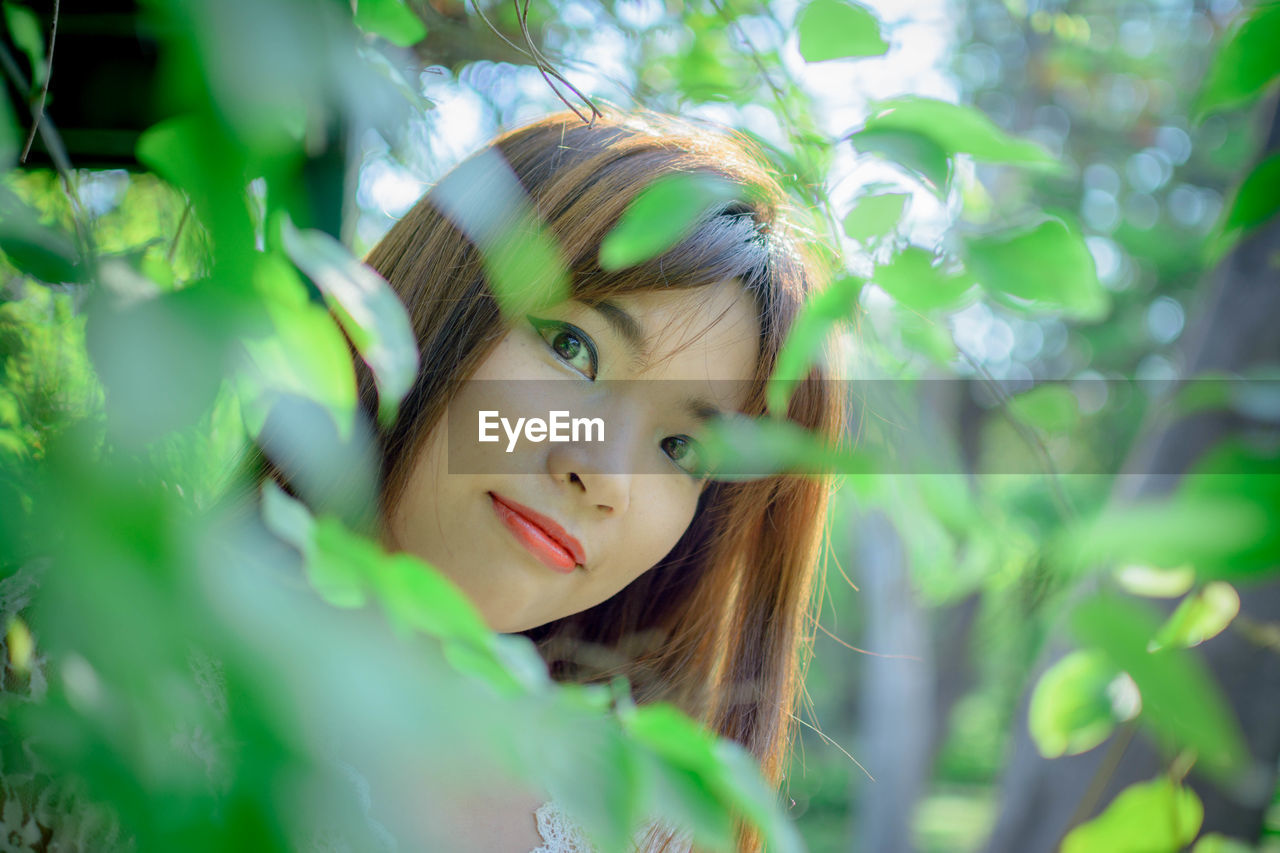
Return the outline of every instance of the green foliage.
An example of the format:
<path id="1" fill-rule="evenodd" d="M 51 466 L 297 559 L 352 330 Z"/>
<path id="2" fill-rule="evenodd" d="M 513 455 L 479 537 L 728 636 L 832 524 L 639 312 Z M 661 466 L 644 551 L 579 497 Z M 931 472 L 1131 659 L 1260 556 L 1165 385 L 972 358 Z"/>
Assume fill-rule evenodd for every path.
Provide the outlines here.
<path id="1" fill-rule="evenodd" d="M 415 44 L 425 37 L 427 30 L 421 19 L 400 0 L 360 0 L 355 6 L 355 22 L 360 28 L 383 37 L 394 44 L 405 47 Z"/>
<path id="2" fill-rule="evenodd" d="M 1280 4 L 1269 0 L 1261 0 L 1239 18 L 1215 55 L 1197 102 L 1197 110 L 1201 115 L 1220 110 L 1241 106 L 1260 97 L 1280 75 L 1280 60 L 1274 47 L 1280 39 Z"/>
<path id="3" fill-rule="evenodd" d="M 39 21 L 33 12 L 26 6 L 11 2 L 4 2 L 3 7 L 4 20 L 14 44 L 26 55 L 32 74 L 32 87 L 37 88 L 43 85 L 49 71 L 45 59 L 45 42 Z"/>
<path id="4" fill-rule="evenodd" d="M 906 96 L 876 103 L 861 132 L 852 137 L 856 140 L 865 138 L 862 134 L 888 131 L 915 134 L 930 139 L 949 156 L 965 154 L 980 162 L 990 162 L 1024 167 L 1057 170 L 1062 166 L 1036 143 L 1014 138 L 1003 132 L 982 113 L 973 108 L 937 100 L 912 96 Z"/>
<path id="5" fill-rule="evenodd" d="M 1077 229 L 1062 219 L 1048 218 L 1032 226 L 970 239 L 967 243 L 967 262 L 974 275 L 988 292 L 997 297 L 1011 296 L 1042 308 L 1055 309 L 1082 319 L 1099 319 L 1107 309 L 1107 297 L 1098 280 L 1094 261 Z"/>
<path id="6" fill-rule="evenodd" d="M 799 35 L 799 50 L 806 62 L 816 62 L 834 59 L 882 55 L 888 50 L 888 45 L 881 36 L 879 22 L 874 14 L 861 5 L 843 0 L 810 0 L 799 13 L 796 24 Z"/>
<path id="7" fill-rule="evenodd" d="M 1206 33 L 1222 22 L 1196 9 L 1165 17 L 1099 7 L 1023 13 L 1019 4 L 966 0 L 955 55 L 963 105 L 911 95 L 873 102 L 851 132 L 830 127 L 832 92 L 815 97 L 781 60 L 794 34 L 806 62 L 885 55 L 896 33 L 857 3 L 813 0 L 785 23 L 770 4 L 653 7 L 527 6 L 530 43 L 555 48 L 532 60 L 490 35 L 467 8 L 431 9 L 432 30 L 401 0 L 361 0 L 356 5 L 231 1 L 149 4 L 162 43 L 163 119 L 143 133 L 136 154 L 152 176 L 13 171 L 0 190 L 0 560 L 6 583 L 48 564 L 37 601 L 3 623 L 10 672 L 50 684 L 46 700 L 5 704 L 4 770 L 25 769 L 22 737 L 53 744 L 48 766 L 83 778 L 88 797 L 108 805 L 139 849 L 297 849 L 300 835 L 333 829 L 362 850 L 379 844 L 339 763 L 360 769 L 375 790 L 432 790 L 441 778 L 515 779 L 563 802 L 604 850 L 621 849 L 649 816 L 676 822 L 708 848 L 729 848 L 739 820 L 759 827 L 774 851 L 800 849 L 795 831 L 741 748 L 715 739 L 667 705 L 632 707 L 626 685 L 554 685 L 529 643 L 489 632 L 463 593 L 423 562 L 389 554 L 352 527 L 375 499 L 369 441 L 358 416 L 351 345 L 370 366 L 387 419 L 420 369 L 410 326 L 391 289 L 318 225 L 314 157 L 354 127 L 358 157 L 428 180 L 453 156 L 423 90 L 466 91 L 495 127 L 521 120 L 548 56 L 592 57 L 601 44 L 625 45 L 617 84 L 640 104 L 748 127 L 800 201 L 814 244 L 850 237 L 866 252 L 824 256 L 831 285 L 810 298 L 789 335 L 766 393 L 771 419 L 726 421 L 706 442 L 726 480 L 791 470 L 847 473 L 845 506 L 885 514 L 899 531 L 916 602 L 946 646 L 942 613 L 980 601 L 976 686 L 960 699 L 940 775 L 990 787 L 1027 673 L 1060 602 L 1082 582 L 1181 601 L 1168 620 L 1111 593 L 1086 597 L 1071 618 L 1082 647 L 1045 673 L 1032 695 L 1029 728 L 1045 756 L 1090 750 L 1127 718 L 1219 774 L 1244 766 L 1235 719 L 1192 647 L 1231 627 L 1249 580 L 1272 576 L 1280 560 L 1280 470 L 1265 443 L 1225 442 L 1207 452 L 1171 498 L 1125 506 L 1106 502 L 1114 477 L 1056 476 L 1059 469 L 1112 472 L 1140 446 L 1143 419 L 1188 413 L 1114 381 L 1099 401 L 1080 378 L 1129 376 L 1179 359 L 1172 350 L 1216 254 L 1276 215 L 1275 152 L 1251 169 L 1250 116 L 1225 111 L 1258 103 L 1275 87 L 1277 4 L 1251 4 L 1217 47 L 1196 108 L 1210 116 L 1199 129 L 1187 121 L 1208 49 L 1167 38 L 1177 20 Z M 480 247 L 485 273 L 506 317 L 568 295 L 566 259 L 503 162 L 486 159 L 439 188 L 440 210 Z M 1201 823 L 1195 795 L 1164 779 L 1131 788 L 1066 840 L 1064 849 L 1178 849 Z M 600 252 L 601 267 L 618 270 L 661 254 L 732 193 L 690 175 L 660 180 L 632 203 Z M 818 363 L 906 380 L 857 400 L 850 452 L 816 439 L 783 418 L 795 385 Z M 808 684 L 830 732 L 851 730 L 862 660 L 839 657 Z M 845 178 L 846 142 L 935 193 L 916 204 L 881 171 L 839 212 L 828 195 Z M 1236 379 L 1186 390 L 1179 402 L 1268 422 L 1266 393 Z M 42 26 L 26 5 L 5 3 L 5 21 L 37 87 L 48 72 Z M 260 495 L 234 473 L 255 440 L 316 513 L 271 487 Z M 27 104 L 0 105 L 0 166 L 11 167 L 27 130 Z M 1031 377 L 1033 389 L 966 398 L 918 378 L 974 378 L 980 388 Z M 231 701 L 219 712 L 192 680 L 194 661 L 216 660 Z M 173 758 L 173 731 L 205 733 L 210 760 Z M 848 594 L 821 626 L 860 631 L 859 596 Z M 845 837 L 830 808 L 799 821 L 809 838 Z M 940 471 L 974 467 L 972 474 L 892 477 L 915 454 Z M 488 10 L 513 43 L 525 45 L 515 9 Z M 1033 477 L 991 478 L 984 469 L 1024 458 Z M 448 74 L 425 73 L 391 43 L 439 60 Z M 367 210 L 355 229 L 368 246 L 387 216 Z M 826 744 L 805 756 L 828 778 L 839 757 Z M 792 797 L 807 803 L 805 774 L 791 772 Z M 921 809 L 939 826 L 945 792 Z M 1229 843 L 1209 836 L 1194 848 L 1204 853 Z M 1215 199 L 1239 185 L 1220 216 Z M 988 787 L 964 802 L 992 802 Z"/>
<path id="8" fill-rule="evenodd" d="M 1152 781 L 1134 784 L 1122 791 L 1103 813 L 1094 819 L 1073 829 L 1062 842 L 1062 853 L 1084 853 L 1088 851 L 1107 850 L 1119 853 L 1137 853 L 1141 851 L 1180 851 L 1196 837 L 1204 816 L 1204 808 L 1198 796 L 1191 790 L 1163 777 Z"/>
<path id="9" fill-rule="evenodd" d="M 843 230 L 847 236 L 864 243 L 870 242 L 894 231 L 906 208 L 911 195 L 903 193 L 882 193 L 860 197 L 842 222 Z"/>
<path id="10" fill-rule="evenodd" d="M 1093 650 L 1072 652 L 1054 664 L 1040 679 L 1031 698 L 1028 715 L 1029 730 L 1041 754 L 1048 758 L 1077 754 L 1092 749 L 1109 737 L 1117 722 L 1123 719 L 1116 714 L 1111 687 L 1122 677 L 1104 653 Z"/>
<path id="11" fill-rule="evenodd" d="M 1169 646 L 1193 647 L 1217 635 L 1227 628 L 1239 611 L 1240 605 L 1239 595 L 1231 585 L 1220 581 L 1210 583 L 1194 594 L 1185 598 L 1153 638 L 1151 644 L 1153 650 Z"/>
<path id="12" fill-rule="evenodd" d="M 947 193 L 951 174 L 951 162 L 947 151 L 930 136 L 911 130 L 901 130 L 890 128 L 865 128 L 851 135 L 850 139 L 857 152 L 877 154 L 915 178 L 930 191 L 944 198 Z"/>
<path id="13" fill-rule="evenodd" d="M 942 265 L 936 264 L 931 252 L 918 247 L 909 247 L 897 255 L 887 264 L 877 267 L 872 280 L 901 304 L 912 310 L 923 312 L 953 308 L 963 299 L 972 286 L 972 281 L 963 274 L 945 270 Z"/>
<path id="14" fill-rule="evenodd" d="M 1071 624 L 1077 638 L 1085 645 L 1103 651 L 1114 668 L 1127 672 L 1137 686 L 1143 706 L 1139 719 L 1161 737 L 1181 747 L 1194 749 L 1206 769 L 1220 776 L 1241 769 L 1246 754 L 1238 724 L 1202 661 L 1181 649 L 1167 647 L 1152 652 L 1149 647 L 1158 630 L 1158 623 L 1146 606 L 1105 593 L 1083 601 L 1072 611 Z"/>
<path id="15" fill-rule="evenodd" d="M 334 238 L 315 230 L 299 231 L 286 219 L 281 222 L 282 243 L 291 258 L 318 287 L 356 350 L 370 367 L 379 389 L 379 418 L 389 423 L 394 418 L 398 402 L 413 384 L 418 371 L 419 357 L 415 337 L 403 304 L 388 284 L 370 268 L 360 263 Z"/>
<path id="16" fill-rule="evenodd" d="M 1244 179 L 1234 197 L 1222 225 L 1223 233 L 1229 237 L 1233 237 L 1257 227 L 1280 211 L 1280 154 L 1274 154 L 1258 164 Z"/>
<path id="17" fill-rule="evenodd" d="M 849 316 L 864 283 L 858 279 L 847 277 L 838 280 L 811 296 L 793 325 L 779 354 L 777 365 L 766 389 L 766 395 L 769 411 L 776 413 L 785 413 L 788 401 L 796 383 L 807 375 L 814 364 L 829 333 L 835 325 Z"/>
<path id="18" fill-rule="evenodd" d="M 615 227 L 601 243 L 598 262 L 603 270 L 614 271 L 633 266 L 656 256 L 676 245 L 711 208 L 732 199 L 736 189 L 717 179 L 704 175 L 680 173 L 662 177 L 647 187 L 630 203 Z"/>

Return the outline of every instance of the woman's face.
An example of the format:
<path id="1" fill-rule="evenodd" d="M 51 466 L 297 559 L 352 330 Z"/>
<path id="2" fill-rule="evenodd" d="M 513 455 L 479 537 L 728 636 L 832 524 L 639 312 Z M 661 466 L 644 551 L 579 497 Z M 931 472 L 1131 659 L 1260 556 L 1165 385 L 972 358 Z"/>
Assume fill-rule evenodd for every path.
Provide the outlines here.
<path id="1" fill-rule="evenodd" d="M 696 441 L 709 414 L 741 410 L 755 369 L 760 329 L 752 302 L 736 282 L 724 282 L 700 288 L 627 294 L 593 306 L 572 300 L 517 322 L 452 399 L 447 414 L 427 438 L 387 524 L 387 545 L 425 559 L 450 577 L 469 595 L 494 631 L 523 631 L 592 607 L 613 595 L 664 558 L 688 527 L 703 488 Z M 598 418 L 603 429 L 583 428 L 574 441 L 533 440 L 539 434 L 515 427 L 518 417 L 549 419 L 551 411 L 566 411 L 569 418 Z M 482 411 L 490 439 L 480 442 Z M 569 426 L 557 431 L 572 438 Z"/>

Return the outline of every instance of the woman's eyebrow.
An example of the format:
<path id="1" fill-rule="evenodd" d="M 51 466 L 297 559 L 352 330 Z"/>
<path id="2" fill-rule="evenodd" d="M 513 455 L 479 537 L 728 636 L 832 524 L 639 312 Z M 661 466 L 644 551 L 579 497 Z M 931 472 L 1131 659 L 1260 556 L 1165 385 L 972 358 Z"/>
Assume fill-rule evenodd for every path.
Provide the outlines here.
<path id="1" fill-rule="evenodd" d="M 685 409 L 690 415 L 701 423 L 723 416 L 726 412 L 718 406 L 705 398 L 695 397 L 684 401 Z"/>
<path id="2" fill-rule="evenodd" d="M 586 304 L 600 315 L 615 333 L 620 337 L 634 350 L 641 361 L 648 360 L 647 336 L 635 317 L 615 303 L 605 300 L 587 302 Z"/>

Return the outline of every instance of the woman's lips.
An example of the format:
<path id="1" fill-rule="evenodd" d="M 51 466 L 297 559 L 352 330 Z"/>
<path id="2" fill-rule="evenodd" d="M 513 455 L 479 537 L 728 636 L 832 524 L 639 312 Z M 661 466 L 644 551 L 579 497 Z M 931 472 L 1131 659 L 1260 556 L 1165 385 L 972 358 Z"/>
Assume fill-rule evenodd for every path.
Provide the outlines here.
<path id="1" fill-rule="evenodd" d="M 495 512 L 504 525 L 535 557 L 552 569 L 564 573 L 571 573 L 577 566 L 585 564 L 585 554 L 580 543 L 553 520 L 525 506 L 489 492 Z"/>

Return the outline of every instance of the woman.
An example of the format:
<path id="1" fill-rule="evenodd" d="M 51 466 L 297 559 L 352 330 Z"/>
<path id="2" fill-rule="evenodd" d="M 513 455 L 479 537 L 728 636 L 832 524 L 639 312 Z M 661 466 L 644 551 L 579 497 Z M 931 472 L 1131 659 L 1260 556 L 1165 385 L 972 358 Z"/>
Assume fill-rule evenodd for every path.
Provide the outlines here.
<path id="1" fill-rule="evenodd" d="M 591 125 L 564 113 L 506 134 L 491 147 L 509 166 L 568 267 L 570 299 L 520 316 L 504 311 L 488 284 L 480 231 L 457 206 L 458 186 L 430 191 L 371 252 L 367 261 L 393 285 L 407 307 L 425 365 L 393 424 L 378 434 L 382 463 L 381 516 L 384 543 L 431 561 L 468 593 L 495 631 L 522 632 L 536 643 L 557 679 L 588 682 L 626 676 L 637 702 L 668 701 L 755 753 L 768 780 L 780 784 L 807 643 L 807 617 L 829 486 L 824 478 L 780 476 L 746 482 L 709 482 L 701 471 L 696 438 L 703 420 L 717 412 L 764 413 L 764 388 L 788 330 L 813 282 L 813 273 L 785 220 L 784 194 L 741 141 L 664 117 L 599 119 Z M 611 271 L 600 268 L 600 247 L 636 195 L 660 178 L 678 174 L 705 176 L 733 188 L 732 197 L 711 207 L 673 248 L 640 263 Z M 460 466 L 459 455 L 482 451 L 454 416 L 516 407 L 529 388 L 563 390 L 573 405 L 594 405 L 607 441 L 526 442 L 490 463 Z M 822 436 L 838 436 L 841 405 L 815 371 L 792 395 L 788 417 Z M 361 402 L 371 416 L 377 409 L 372 377 L 361 375 Z M 694 387 L 706 392 L 690 407 Z"/>

